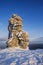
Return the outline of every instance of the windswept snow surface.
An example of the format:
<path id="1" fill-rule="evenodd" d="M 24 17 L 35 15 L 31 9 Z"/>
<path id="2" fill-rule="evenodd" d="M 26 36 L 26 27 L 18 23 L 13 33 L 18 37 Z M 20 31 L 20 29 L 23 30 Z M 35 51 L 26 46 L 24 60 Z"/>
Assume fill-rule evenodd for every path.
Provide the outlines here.
<path id="1" fill-rule="evenodd" d="M 13 48 L 6 48 L 8 49 L 0 50 L 0 65 L 43 65 L 43 49 L 31 50 L 25 49 Z"/>

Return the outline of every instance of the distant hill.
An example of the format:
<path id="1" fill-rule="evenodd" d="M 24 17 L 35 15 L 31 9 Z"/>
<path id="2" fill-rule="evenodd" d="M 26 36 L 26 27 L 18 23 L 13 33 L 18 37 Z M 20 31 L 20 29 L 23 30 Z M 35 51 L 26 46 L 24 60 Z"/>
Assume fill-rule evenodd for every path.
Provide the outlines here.
<path id="1" fill-rule="evenodd" d="M 7 41 L 7 38 L 0 38 L 0 41 Z"/>
<path id="2" fill-rule="evenodd" d="M 43 37 L 38 38 L 31 41 L 30 42 L 30 43 L 37 44 L 43 44 Z"/>
<path id="3" fill-rule="evenodd" d="M 3 49 L 7 47 L 6 41 L 7 43 L 7 38 L 0 38 L 0 49 Z"/>
<path id="4" fill-rule="evenodd" d="M 43 37 L 42 37 L 35 39 L 31 41 L 30 40 L 29 47 L 31 49 L 43 49 Z"/>

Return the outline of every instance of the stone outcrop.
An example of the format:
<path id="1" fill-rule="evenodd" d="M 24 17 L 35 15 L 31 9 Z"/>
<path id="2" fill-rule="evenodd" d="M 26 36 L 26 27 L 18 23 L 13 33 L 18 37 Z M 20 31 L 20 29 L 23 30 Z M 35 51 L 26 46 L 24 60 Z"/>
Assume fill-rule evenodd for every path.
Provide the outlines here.
<path id="1" fill-rule="evenodd" d="M 24 48 L 24 49 L 28 47 L 29 42 L 29 38 L 27 32 L 23 31 L 22 26 L 23 26 L 22 22 L 22 18 L 19 16 L 15 14 L 14 13 L 10 19 L 9 19 L 8 32 L 9 30 L 8 40 L 7 44 L 8 42 L 8 47 L 18 47 L 19 45 L 20 48 Z"/>

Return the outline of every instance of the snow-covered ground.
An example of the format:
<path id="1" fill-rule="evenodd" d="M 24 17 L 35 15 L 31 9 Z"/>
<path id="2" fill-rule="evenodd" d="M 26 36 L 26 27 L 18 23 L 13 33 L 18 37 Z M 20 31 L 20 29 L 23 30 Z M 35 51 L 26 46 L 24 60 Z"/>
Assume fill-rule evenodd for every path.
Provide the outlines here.
<path id="1" fill-rule="evenodd" d="M 5 48 L 7 49 L 0 50 L 0 65 L 43 65 L 43 49 L 31 50 L 26 49 L 14 48 Z"/>

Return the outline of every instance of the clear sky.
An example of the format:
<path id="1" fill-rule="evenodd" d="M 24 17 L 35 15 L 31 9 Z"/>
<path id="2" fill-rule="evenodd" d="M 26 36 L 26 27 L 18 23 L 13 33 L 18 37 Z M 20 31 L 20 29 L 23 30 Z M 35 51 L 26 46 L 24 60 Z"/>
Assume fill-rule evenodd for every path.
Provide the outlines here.
<path id="1" fill-rule="evenodd" d="M 41 37 L 43 37 L 43 0 L 0 0 L 0 38 L 5 37 L 9 36 L 8 35 L 8 30 L 7 29 L 8 25 L 8 21 L 12 14 L 15 14 L 13 13 L 20 15 L 22 17 L 23 21 L 23 26 L 24 30 L 28 32 L 30 36 L 30 39 Z"/>

